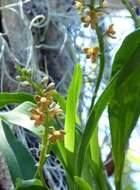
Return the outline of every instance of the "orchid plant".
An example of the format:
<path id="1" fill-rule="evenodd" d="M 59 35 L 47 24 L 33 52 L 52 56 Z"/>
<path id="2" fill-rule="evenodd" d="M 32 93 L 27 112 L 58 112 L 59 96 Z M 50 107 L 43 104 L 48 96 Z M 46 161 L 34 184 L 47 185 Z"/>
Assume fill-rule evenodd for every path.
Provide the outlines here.
<path id="1" fill-rule="evenodd" d="M 0 93 L 0 107 L 2 108 L 7 105 L 16 105 L 13 110 L 6 112 L 0 112 L 0 149 L 5 157 L 9 170 L 13 184 L 12 190 L 45 190 L 49 189 L 53 190 L 53 187 L 49 187 L 46 182 L 43 175 L 43 167 L 46 162 L 51 149 L 57 157 L 58 157 L 64 168 L 67 182 L 69 190 L 111 190 L 112 186 L 109 182 L 106 168 L 102 160 L 101 149 L 99 145 L 98 132 L 98 122 L 102 114 L 106 107 L 108 108 L 109 126 L 111 137 L 111 156 L 114 167 L 114 187 L 118 190 L 124 189 L 122 178 L 125 161 L 126 150 L 131 134 L 137 123 L 140 113 L 140 87 L 139 83 L 140 79 L 140 38 L 139 19 L 130 5 L 129 1 L 123 0 L 122 1 L 131 14 L 135 22 L 137 29 L 126 37 L 117 52 L 114 59 L 111 72 L 110 81 L 101 95 L 97 98 L 96 96 L 100 86 L 104 71 L 105 63 L 104 36 L 107 35 L 114 39 L 116 34 L 112 23 L 104 34 L 99 27 L 100 18 L 104 16 L 104 9 L 110 4 L 105 1 L 99 1 L 91 0 L 87 3 L 83 0 L 77 0 L 75 4 L 77 9 L 81 16 L 81 21 L 85 27 L 89 27 L 96 32 L 98 40 L 98 46 L 94 47 L 88 47 L 83 50 L 87 59 L 90 59 L 92 65 L 98 58 L 99 62 L 99 72 L 96 81 L 95 88 L 86 124 L 83 127 L 79 119 L 78 108 L 80 94 L 83 82 L 82 75 L 82 70 L 80 64 L 76 64 L 73 72 L 73 76 L 68 90 L 66 99 L 55 90 L 55 83 L 48 83 L 48 78 L 44 77 L 39 83 L 35 81 L 30 70 L 17 66 L 17 70 L 19 74 L 16 79 L 23 85 L 31 86 L 34 90 L 34 94 L 20 92 L 6 93 Z M 37 136 L 40 140 L 40 154 L 38 163 L 35 164 L 32 156 L 25 146 L 21 142 L 17 140 L 12 131 L 11 124 L 17 125 L 26 129 Z M 60 118 L 63 128 L 58 121 Z"/>

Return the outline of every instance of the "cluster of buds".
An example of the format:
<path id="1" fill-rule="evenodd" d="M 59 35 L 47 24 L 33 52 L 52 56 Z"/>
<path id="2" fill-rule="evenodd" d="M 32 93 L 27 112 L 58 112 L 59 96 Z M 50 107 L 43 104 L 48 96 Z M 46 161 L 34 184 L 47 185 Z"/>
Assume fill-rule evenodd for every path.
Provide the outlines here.
<path id="1" fill-rule="evenodd" d="M 116 39 L 116 35 L 115 37 L 116 31 L 114 29 L 114 24 L 111 24 L 107 30 L 106 33 L 110 38 L 115 39 Z"/>
<path id="2" fill-rule="evenodd" d="M 89 59 L 90 58 L 92 62 L 95 62 L 99 54 L 99 47 L 94 47 L 90 48 L 84 48 L 84 50 L 83 50 L 86 55 L 86 58 Z"/>
<path id="3" fill-rule="evenodd" d="M 19 74 L 16 78 L 17 81 L 20 81 L 20 85 L 24 87 L 29 86 L 36 91 L 37 91 L 38 94 L 42 94 L 42 92 L 44 88 L 45 86 L 46 88 L 46 83 L 48 83 L 48 76 L 44 76 L 42 80 L 39 82 L 35 80 L 37 79 L 33 76 L 33 72 L 29 69 L 19 66 L 21 65 L 16 65 L 16 70 L 17 70 Z"/>
<path id="4" fill-rule="evenodd" d="M 54 94 L 56 93 L 55 88 L 55 84 L 52 82 L 48 84 L 48 76 L 45 76 L 39 83 L 33 80 L 32 74 L 31 71 L 21 67 L 22 66 L 17 65 L 16 68 L 20 75 L 16 77 L 18 81 L 20 81 L 25 84 L 28 85 L 29 85 L 35 90 L 36 90 L 39 95 L 36 95 L 35 97 L 36 107 L 33 108 L 29 110 L 31 113 L 31 120 L 34 120 L 35 122 L 35 126 L 38 127 L 41 125 L 44 125 L 49 132 L 49 139 L 50 143 L 56 143 L 56 141 L 63 138 L 64 136 L 64 131 L 62 130 L 55 130 L 53 127 L 53 130 L 49 131 L 49 125 L 48 127 L 46 126 L 48 123 L 49 119 L 52 119 L 62 114 L 63 112 L 63 111 L 60 107 L 53 99 Z"/>
<path id="5" fill-rule="evenodd" d="M 82 12 L 84 8 L 84 4 L 83 0 L 76 0 L 75 3 L 76 9 L 81 13 Z"/>
<path id="6" fill-rule="evenodd" d="M 53 100 L 53 96 L 55 92 L 54 88 L 55 86 L 55 84 L 53 82 L 49 84 L 48 85 L 45 91 L 44 89 L 43 95 L 44 94 L 43 96 L 38 96 L 40 95 L 35 96 L 35 100 L 37 105 L 37 107 L 30 110 L 31 112 L 31 119 L 35 121 L 35 126 L 38 127 L 42 124 L 44 124 L 45 127 L 46 117 L 48 121 L 48 119 L 52 119 L 56 117 L 57 116 L 61 115 L 63 112 L 63 111 L 57 103 Z M 62 139 L 63 139 L 64 135 L 64 131 L 62 130 L 55 130 L 55 129 L 51 127 L 52 128 L 48 128 L 48 130 L 50 129 L 48 138 L 49 142 L 55 144 L 57 140 Z"/>
<path id="7" fill-rule="evenodd" d="M 30 82 L 28 81 L 30 81 L 32 77 L 31 70 L 26 68 L 22 68 L 20 65 L 16 65 L 16 70 L 19 72 L 20 76 L 19 74 L 16 78 L 16 80 L 21 81 L 21 85 L 24 86 L 29 86 L 30 84 Z"/>
<path id="8" fill-rule="evenodd" d="M 59 105 L 54 102 L 53 97 L 53 96 L 55 92 L 54 88 L 55 86 L 55 84 L 53 82 L 49 84 L 43 94 L 45 95 L 41 96 L 38 96 L 40 95 L 35 96 L 35 100 L 37 105 L 37 108 L 33 108 L 31 111 L 32 114 L 31 119 L 34 120 L 35 120 L 35 124 L 37 127 L 42 124 L 43 124 L 46 116 L 49 118 L 53 118 L 59 115 L 63 112 Z"/>
<path id="9" fill-rule="evenodd" d="M 86 15 L 81 17 L 81 22 L 85 23 L 84 24 L 84 27 L 89 27 L 90 26 L 93 30 L 95 28 L 98 21 L 98 18 L 102 16 L 104 14 L 102 12 L 90 10 L 90 11 L 87 12 Z"/>

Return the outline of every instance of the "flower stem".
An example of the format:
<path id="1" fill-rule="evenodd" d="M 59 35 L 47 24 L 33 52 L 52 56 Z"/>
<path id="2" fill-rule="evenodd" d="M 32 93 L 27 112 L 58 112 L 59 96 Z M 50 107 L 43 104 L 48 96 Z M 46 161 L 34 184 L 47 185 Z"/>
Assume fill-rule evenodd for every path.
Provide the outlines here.
<path id="1" fill-rule="evenodd" d="M 140 20 L 135 11 L 131 4 L 128 0 L 122 0 L 122 2 L 130 13 L 132 17 L 132 19 L 133 19 L 135 23 L 135 27 L 138 28 L 140 27 Z"/>
<path id="2" fill-rule="evenodd" d="M 43 175 L 43 167 L 46 160 L 47 153 L 49 141 L 48 143 L 48 130 L 46 127 L 44 133 L 42 137 L 42 141 L 40 153 L 39 163 L 36 174 L 36 177 L 39 177 L 42 181 L 45 186 L 46 186 L 46 185 Z"/>
<path id="3" fill-rule="evenodd" d="M 105 60 L 104 47 L 104 43 L 103 34 L 98 25 L 97 23 L 95 28 L 99 44 L 100 52 L 100 60 L 99 71 L 96 82 L 95 89 L 92 99 L 90 108 L 90 112 L 91 110 L 94 105 L 97 94 L 97 93 L 99 89 L 103 74 L 104 70 Z"/>
<path id="4" fill-rule="evenodd" d="M 92 9 L 94 8 L 95 0 L 90 0 L 90 5 Z"/>

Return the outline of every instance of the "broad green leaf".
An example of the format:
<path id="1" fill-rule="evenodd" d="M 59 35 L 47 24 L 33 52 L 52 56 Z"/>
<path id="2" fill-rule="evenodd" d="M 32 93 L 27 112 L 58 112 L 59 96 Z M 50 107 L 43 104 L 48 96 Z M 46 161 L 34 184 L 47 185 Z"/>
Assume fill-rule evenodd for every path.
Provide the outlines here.
<path id="1" fill-rule="evenodd" d="M 77 176 L 73 177 L 75 178 L 76 183 L 78 186 L 78 190 L 97 190 L 95 189 L 88 184 L 84 179 Z"/>
<path id="2" fill-rule="evenodd" d="M 41 186 L 37 186 L 33 185 L 32 186 L 26 187 L 20 187 L 15 190 L 49 190 L 49 189 Z M 51 189 L 50 188 L 50 190 L 51 190 Z"/>
<path id="3" fill-rule="evenodd" d="M 113 65 L 112 75 L 114 75 L 121 66 L 121 65 L 125 65 L 125 69 L 121 74 L 118 80 L 115 88 L 115 92 L 109 103 L 109 114 L 110 124 L 112 143 L 112 150 L 115 163 L 115 178 L 116 188 L 119 190 L 121 187 L 121 181 L 125 156 L 125 152 L 131 133 L 135 126 L 139 117 L 140 111 L 140 83 L 139 85 L 140 79 L 140 37 L 139 39 L 140 34 L 140 30 L 137 31 L 129 35 L 125 40 L 123 44 L 116 55 Z"/>
<path id="4" fill-rule="evenodd" d="M 80 92 L 82 84 L 82 72 L 81 68 L 79 64 L 78 63 L 75 67 L 73 77 L 69 87 L 68 92 L 66 106 L 66 111 L 65 128 L 65 136 L 64 141 L 65 139 L 65 145 L 66 149 L 70 151 L 70 152 L 74 152 L 75 144 L 75 129 L 76 119 L 78 103 Z"/>
<path id="5" fill-rule="evenodd" d="M 31 185 L 33 186 L 25 187 L 20 187 L 15 190 L 49 190 L 49 189 L 41 186 L 35 185 Z"/>
<path id="6" fill-rule="evenodd" d="M 22 186 L 23 187 L 28 187 L 34 185 L 43 186 L 43 182 L 42 184 L 41 180 L 37 179 L 23 180 L 19 178 L 18 177 L 16 184 L 16 188 L 18 188 Z"/>
<path id="7" fill-rule="evenodd" d="M 43 185 L 41 181 L 37 179 L 28 180 L 24 180 L 18 179 L 16 185 L 16 190 L 50 190 L 46 187 L 43 187 Z"/>
<path id="8" fill-rule="evenodd" d="M 41 126 L 37 128 L 35 127 L 34 122 L 34 121 L 30 119 L 31 115 L 31 112 L 29 110 L 34 107 L 35 107 L 35 104 L 34 104 L 30 102 L 24 102 L 24 103 L 18 106 L 14 109 L 12 111 L 6 112 L 0 112 L 0 118 L 3 120 L 8 121 L 8 122 L 25 128 L 29 130 L 37 135 L 41 137 L 42 136 L 43 128 L 44 130 L 43 126 Z"/>
<path id="9" fill-rule="evenodd" d="M 36 170 L 35 168 L 35 164 L 33 159 L 31 155 L 22 143 L 16 139 L 11 130 L 7 124 L 3 122 L 3 126 L 4 132 L 10 147 L 11 147 L 16 157 L 20 170 L 23 179 L 32 179 L 35 174 Z"/>
<path id="10" fill-rule="evenodd" d="M 8 167 L 11 177 L 13 184 L 17 183 L 16 182 L 16 180 L 18 177 L 22 177 L 22 175 L 21 175 L 19 166 L 15 156 L 8 142 L 3 129 L 3 125 L 1 119 L 0 122 L 0 152 L 2 152 L 4 156 L 7 163 Z"/>
<path id="11" fill-rule="evenodd" d="M 34 102 L 34 97 L 30 94 L 22 92 L 24 93 L 19 92 L 21 93 L 0 93 L 0 108 L 5 106 L 6 105 L 13 104 L 17 104 L 22 103 L 26 101 L 29 101 Z"/>
<path id="12" fill-rule="evenodd" d="M 120 67 L 119 68 L 117 72 L 112 78 L 110 82 L 104 91 L 99 98 L 95 105 L 92 109 L 87 122 L 85 128 L 80 145 L 79 151 L 77 157 L 77 175 L 79 176 L 81 173 L 85 157 L 90 141 L 94 131 L 103 112 L 106 106 L 110 100 L 113 96 L 115 92 L 116 88 L 117 85 L 121 85 L 121 82 L 123 85 L 123 83 L 126 79 L 130 77 L 131 73 L 132 71 L 133 73 L 133 61 L 130 66 L 130 63 L 129 65 L 125 64 Z M 131 36 L 131 35 L 135 35 L 136 32 L 137 38 L 140 36 L 140 30 L 139 30 L 128 36 L 126 40 L 127 40 L 132 37 Z M 132 41 L 136 42 L 134 41 L 137 41 L 133 39 Z M 136 40 L 138 40 L 139 42 L 140 38 Z M 128 56 L 126 55 L 125 55 L 126 57 Z M 139 63 L 138 65 L 140 65 Z"/>

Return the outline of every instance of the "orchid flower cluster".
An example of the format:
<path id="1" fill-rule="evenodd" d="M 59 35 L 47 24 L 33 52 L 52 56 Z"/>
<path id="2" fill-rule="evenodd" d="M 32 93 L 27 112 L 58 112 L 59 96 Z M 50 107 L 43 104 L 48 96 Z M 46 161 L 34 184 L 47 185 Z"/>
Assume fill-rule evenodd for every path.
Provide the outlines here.
<path id="1" fill-rule="evenodd" d="M 21 81 L 21 84 L 24 85 L 30 86 L 35 90 L 36 90 L 39 95 L 35 95 L 35 97 L 36 107 L 30 109 L 31 115 L 31 120 L 34 120 L 35 122 L 35 127 L 38 127 L 42 125 L 49 131 L 48 139 L 50 143 L 56 143 L 58 139 L 63 139 L 64 135 L 64 130 L 55 130 L 55 128 L 51 126 L 47 126 L 50 124 L 48 124 L 50 119 L 53 119 L 63 114 L 63 110 L 60 108 L 59 104 L 55 102 L 53 97 L 56 92 L 55 89 L 55 83 L 52 82 L 48 83 L 48 77 L 44 77 L 41 82 L 42 83 L 37 83 L 37 82 L 33 80 L 32 74 L 30 70 L 25 68 L 23 68 L 18 65 L 16 68 L 20 75 L 15 78 L 19 81 Z M 47 83 L 47 87 L 46 85 L 45 83 Z M 45 85 L 45 86 L 43 85 L 44 83 Z"/>

